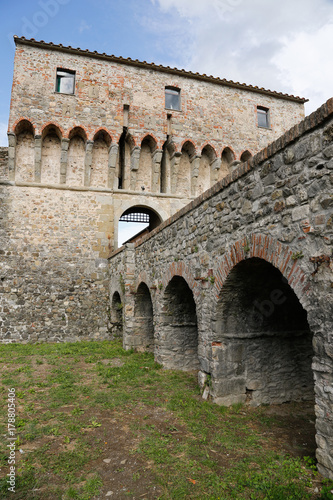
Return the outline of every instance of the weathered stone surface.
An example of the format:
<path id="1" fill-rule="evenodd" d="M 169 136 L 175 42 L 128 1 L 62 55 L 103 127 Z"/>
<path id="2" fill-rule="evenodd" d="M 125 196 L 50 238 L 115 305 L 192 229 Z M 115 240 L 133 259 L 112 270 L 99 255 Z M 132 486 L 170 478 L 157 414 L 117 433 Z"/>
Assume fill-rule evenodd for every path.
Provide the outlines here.
<path id="1" fill-rule="evenodd" d="M 210 395 L 216 403 L 226 405 L 242 402 L 254 406 L 259 404 L 316 399 L 317 453 L 320 471 L 331 478 L 333 471 L 331 445 L 333 438 L 332 424 L 333 406 L 332 326 L 333 311 L 332 264 L 331 260 L 332 200 L 329 170 L 321 169 L 312 175 L 314 166 L 324 160 L 323 153 L 312 144 L 322 142 L 324 127 L 320 123 L 304 136 L 300 148 L 295 142 L 285 155 L 277 154 L 298 168 L 293 172 L 287 172 L 285 163 L 279 160 L 273 176 L 267 166 L 274 165 L 275 156 L 264 162 L 257 161 L 255 169 L 246 173 L 234 172 L 234 180 L 229 183 L 220 183 L 173 217 L 152 235 L 147 236 L 133 248 L 127 248 L 110 259 L 111 276 L 110 285 L 111 295 L 119 292 L 119 275 L 125 272 L 124 263 L 129 257 L 134 264 L 134 273 L 129 277 L 132 290 L 136 290 L 140 283 L 145 283 L 150 291 L 152 303 L 151 321 L 154 325 L 154 358 L 167 367 L 182 369 L 196 369 L 199 360 L 199 380 L 202 390 L 210 376 Z M 138 344 L 138 336 L 134 337 L 130 319 L 124 314 L 124 345 L 128 348 Z M 125 291 L 121 300 L 135 307 L 136 296 Z M 177 279 L 183 292 L 178 296 L 172 285 Z M 302 159 L 302 169 L 294 161 L 293 150 Z M 263 194 L 254 200 L 253 183 Z"/>

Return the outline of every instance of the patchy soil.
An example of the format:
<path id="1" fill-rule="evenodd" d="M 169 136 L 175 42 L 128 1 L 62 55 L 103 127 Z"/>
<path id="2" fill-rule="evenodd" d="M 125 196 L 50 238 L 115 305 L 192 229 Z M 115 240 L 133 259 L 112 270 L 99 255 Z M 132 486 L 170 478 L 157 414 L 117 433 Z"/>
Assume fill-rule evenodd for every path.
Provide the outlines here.
<path id="1" fill-rule="evenodd" d="M 302 457 L 306 456 L 314 459 L 316 447 L 315 436 L 315 423 L 314 402 L 304 402 L 300 403 L 287 403 L 279 405 L 272 405 L 264 408 L 262 419 L 265 425 L 266 421 L 266 430 L 257 428 L 264 438 L 266 436 L 270 438 L 270 447 L 279 452 L 283 451 L 294 457 Z"/>
<path id="2" fill-rule="evenodd" d="M 76 399 L 54 407 L 57 396 L 51 393 L 65 383 L 62 378 L 68 367 L 60 356 L 32 358 L 31 373 L 22 371 L 17 382 L 24 389 L 16 402 L 17 415 L 28 423 L 17 433 L 23 436 L 16 453 L 16 465 L 18 472 L 24 460 L 31 454 L 36 471 L 43 470 L 43 481 L 24 497 L 18 492 L 9 496 L 14 500 L 38 500 L 82 498 L 78 496 L 68 496 L 69 482 L 61 489 L 68 494 L 54 496 L 54 492 L 59 485 L 59 479 L 71 472 L 74 476 L 73 487 L 77 490 L 95 475 L 101 479 L 99 494 L 88 498 L 118 500 L 156 500 L 162 497 L 169 498 L 167 486 L 158 480 L 156 464 L 148 455 L 141 452 L 140 447 L 146 438 L 153 439 L 158 435 L 163 437 L 170 446 L 185 443 L 197 445 L 193 456 L 201 465 L 200 444 L 196 443 L 197 436 L 188 430 L 187 420 L 182 420 L 172 411 L 167 408 L 166 397 L 162 388 L 162 396 L 156 391 L 151 394 L 147 389 L 155 380 L 143 382 L 143 391 L 147 391 L 147 399 L 134 405 L 132 398 L 137 384 L 134 377 L 133 387 L 129 383 L 124 386 L 130 397 L 107 410 L 95 396 L 100 392 L 101 397 L 112 399 L 112 382 L 118 375 L 114 371 L 106 380 L 96 374 L 97 365 L 94 357 L 76 355 L 74 364 L 68 365 L 69 381 L 76 390 Z M 232 417 L 239 415 L 242 424 L 237 435 L 241 443 L 245 433 L 259 435 L 259 452 L 272 451 L 278 455 L 286 454 L 292 457 L 316 457 L 314 402 L 302 402 L 253 408 L 245 406 L 234 410 Z M 239 444 L 229 448 L 213 440 L 206 449 L 204 457 L 215 462 L 217 474 L 221 477 L 224 471 L 233 467 L 246 453 Z M 125 366 L 128 358 L 115 357 L 104 359 L 105 354 L 97 361 L 106 368 L 121 369 Z M 84 453 L 91 453 L 91 459 L 85 461 L 83 466 L 71 469 L 71 452 L 76 459 L 82 443 Z M 55 431 L 36 434 L 34 438 L 27 438 L 28 427 L 34 419 L 40 427 L 47 426 Z M 313 500 L 320 498 L 322 477 L 318 474 L 307 491 Z M 208 430 L 209 439 L 214 436 L 216 421 L 212 419 L 205 425 Z M 221 412 L 215 417 L 222 420 L 230 418 L 229 426 L 239 423 Z M 43 449 L 50 458 L 46 482 Z M 147 377 L 154 372 L 139 361 L 139 369 L 147 372 Z M 196 387 L 196 376 L 187 382 L 190 390 Z M 3 466 L 0 472 L 0 479 L 5 477 L 8 471 Z M 67 462 L 58 464 L 57 459 L 65 454 Z M 199 402 L 203 399 L 194 391 L 191 396 Z M 68 422 L 77 426 L 77 430 L 69 431 Z M 29 389 L 23 387 L 30 379 L 32 383 Z M 180 458 L 174 453 L 172 460 Z M 88 394 L 81 389 L 91 389 Z M 12 366 L 7 374 L 15 371 Z M 185 475 L 186 481 L 194 481 Z M 253 470 L 258 465 L 253 462 Z"/>
<path id="3" fill-rule="evenodd" d="M 176 419 L 171 411 L 141 405 L 130 409 L 127 413 L 105 410 L 100 412 L 93 408 L 84 411 L 84 421 L 95 418 L 101 427 L 85 429 L 85 440 L 95 447 L 97 442 L 102 455 L 89 463 L 89 467 L 77 472 L 84 476 L 95 472 L 101 477 L 103 484 L 97 499 L 109 498 L 114 499 L 148 500 L 157 499 L 161 496 L 162 490 L 151 470 L 153 463 L 148 461 L 140 454 L 136 450 L 145 433 L 145 426 L 154 427 L 161 435 L 171 436 L 176 440 L 188 439 L 189 435 Z M 285 452 L 294 457 L 315 456 L 315 444 L 314 409 L 312 403 L 291 403 L 260 408 L 261 427 L 257 422 L 251 425 L 253 429 L 262 433 L 262 447 L 281 453 Z M 21 446 L 25 453 L 41 447 L 47 443 L 51 444 L 50 452 L 55 454 L 65 450 L 70 451 L 75 443 L 64 444 L 61 439 L 51 435 Z M 211 454 L 221 467 L 231 466 L 233 461 L 239 459 L 239 455 L 226 454 L 212 448 Z M 57 480 L 50 472 L 49 485 L 35 491 L 36 498 L 48 499 L 48 486 Z M 243 408 L 239 414 L 250 417 L 258 409 Z M 71 411 L 74 406 L 60 409 L 64 411 Z M 80 422 L 83 417 L 77 416 L 76 423 Z M 317 488 L 314 482 L 313 491 Z M 312 498 L 319 498 L 316 494 Z"/>

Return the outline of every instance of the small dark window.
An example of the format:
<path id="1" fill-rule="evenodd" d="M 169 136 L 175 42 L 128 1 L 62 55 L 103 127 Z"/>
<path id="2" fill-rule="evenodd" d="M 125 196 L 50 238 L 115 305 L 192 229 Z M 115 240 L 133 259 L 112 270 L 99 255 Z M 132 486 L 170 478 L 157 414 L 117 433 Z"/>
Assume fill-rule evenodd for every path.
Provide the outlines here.
<path id="1" fill-rule="evenodd" d="M 59 68 L 57 69 L 56 84 L 56 92 L 68 94 L 74 94 L 75 84 L 75 71 L 73 71 Z"/>
<path id="2" fill-rule="evenodd" d="M 172 87 L 166 87 L 165 90 L 165 108 L 175 110 L 181 110 L 181 106 L 180 89 L 179 89 Z"/>
<path id="3" fill-rule="evenodd" d="M 269 109 L 264 107 L 258 106 L 257 107 L 257 113 L 258 127 L 269 128 L 270 128 Z"/>

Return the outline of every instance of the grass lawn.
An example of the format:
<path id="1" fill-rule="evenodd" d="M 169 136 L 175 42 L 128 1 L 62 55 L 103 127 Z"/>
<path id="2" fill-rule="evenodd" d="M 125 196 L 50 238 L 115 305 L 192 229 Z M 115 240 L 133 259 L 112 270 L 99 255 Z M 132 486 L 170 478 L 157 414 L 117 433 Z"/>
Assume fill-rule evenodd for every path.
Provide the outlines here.
<path id="1" fill-rule="evenodd" d="M 87 342 L 68 344 L 0 345 L 1 401 L 0 498 L 21 499 L 137 499 L 211 499 L 249 499 L 260 500 L 333 499 L 331 482 L 325 481 L 315 470 L 313 404 L 289 404 L 273 407 L 251 408 L 239 405 L 227 409 L 201 399 L 195 374 L 164 370 L 153 361 L 153 355 L 124 351 L 118 341 L 106 342 Z M 15 430 L 8 424 L 8 389 L 15 389 Z M 15 458 L 15 492 L 8 490 L 9 459 Z M 15 442 L 15 453 L 6 445 Z"/>

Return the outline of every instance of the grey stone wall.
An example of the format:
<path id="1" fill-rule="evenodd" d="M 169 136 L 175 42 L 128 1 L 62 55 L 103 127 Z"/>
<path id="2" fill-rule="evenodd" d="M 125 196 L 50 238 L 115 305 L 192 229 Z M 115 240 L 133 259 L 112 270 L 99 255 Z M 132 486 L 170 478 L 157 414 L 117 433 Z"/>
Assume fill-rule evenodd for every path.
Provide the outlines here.
<path id="1" fill-rule="evenodd" d="M 0 178 L 4 180 L 8 180 L 8 148 L 6 147 L 1 147 L 0 150 Z"/>
<path id="2" fill-rule="evenodd" d="M 241 401 L 253 404 L 315 399 L 318 469 L 325 475 L 333 478 L 333 397 L 333 346 L 332 333 L 333 321 L 332 254 L 333 232 L 333 102 L 332 98 L 313 114 L 210 189 L 137 243 L 114 255 L 110 260 L 110 295 L 118 291 L 122 299 L 124 346 L 144 349 L 146 343 L 135 328 L 136 293 L 140 284 L 144 283 L 150 291 L 153 308 L 153 318 L 156 359 L 168 367 L 183 369 L 196 369 L 199 362 L 201 383 L 210 380 L 210 396 L 219 404 L 230 404 Z M 193 344 L 194 335 L 183 330 L 184 322 L 197 329 L 197 345 Z M 175 278 L 181 280 L 182 294 L 178 295 L 172 284 Z M 188 349 L 194 357 L 189 361 L 186 351 L 186 337 Z M 189 307 L 192 312 L 192 319 L 185 318 Z"/>
<path id="3" fill-rule="evenodd" d="M 50 189 L 26 188 L 10 185 L 0 185 L 0 218 L 1 222 L 0 239 L 1 266 L 0 271 L 0 337 L 3 342 L 24 341 L 54 341 L 77 340 L 85 338 L 104 338 L 108 336 L 108 286 L 107 261 L 100 256 L 99 250 L 96 246 L 96 230 L 98 226 L 98 212 L 103 212 L 103 200 L 101 195 L 98 204 L 95 196 L 88 193 L 67 192 Z"/>

